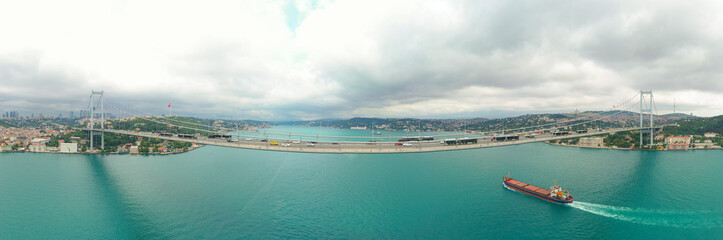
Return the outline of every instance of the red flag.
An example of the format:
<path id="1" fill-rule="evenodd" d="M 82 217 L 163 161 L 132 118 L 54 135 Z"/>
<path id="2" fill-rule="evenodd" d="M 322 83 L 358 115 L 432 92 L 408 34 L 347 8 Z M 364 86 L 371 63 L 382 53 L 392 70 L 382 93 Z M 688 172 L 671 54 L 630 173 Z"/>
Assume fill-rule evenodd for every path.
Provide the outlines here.
<path id="1" fill-rule="evenodd" d="M 171 105 L 170 102 L 168 106 L 170 109 Z"/>

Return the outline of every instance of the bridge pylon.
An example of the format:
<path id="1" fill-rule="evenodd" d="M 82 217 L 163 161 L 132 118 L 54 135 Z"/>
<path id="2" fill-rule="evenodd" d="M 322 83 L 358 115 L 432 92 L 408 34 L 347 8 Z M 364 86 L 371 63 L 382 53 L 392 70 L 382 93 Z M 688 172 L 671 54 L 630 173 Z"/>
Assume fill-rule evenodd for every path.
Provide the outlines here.
<path id="1" fill-rule="evenodd" d="M 652 90 L 645 91 L 641 90 L 640 93 L 640 128 L 644 128 L 644 114 L 649 114 L 649 122 L 650 142 L 650 146 L 652 146 L 654 142 L 654 133 L 653 110 L 653 97 Z M 644 143 L 643 136 L 644 129 L 640 129 L 640 147 L 642 147 Z M 648 100 L 649 104 L 645 102 Z"/>
<path id="2" fill-rule="evenodd" d="M 89 113 L 90 113 L 89 117 L 90 123 L 89 133 L 90 137 L 90 151 L 92 152 L 94 147 L 93 140 L 95 135 L 101 135 L 101 149 L 104 149 L 104 131 L 92 131 L 95 127 L 94 123 L 94 119 L 96 115 L 96 105 L 93 100 L 94 96 L 98 96 L 98 99 L 100 107 L 100 130 L 104 129 L 104 102 L 103 97 L 104 91 L 92 91 L 89 100 Z"/>

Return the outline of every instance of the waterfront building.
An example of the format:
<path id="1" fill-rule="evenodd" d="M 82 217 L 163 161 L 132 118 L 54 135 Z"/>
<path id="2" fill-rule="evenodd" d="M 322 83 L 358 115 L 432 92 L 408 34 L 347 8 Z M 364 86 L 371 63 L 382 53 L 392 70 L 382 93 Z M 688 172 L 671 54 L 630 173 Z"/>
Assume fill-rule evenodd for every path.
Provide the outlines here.
<path id="1" fill-rule="evenodd" d="M 59 149 L 61 153 L 76 153 L 78 152 L 78 148 L 77 143 L 60 143 Z"/>
<path id="2" fill-rule="evenodd" d="M 129 150 L 129 153 L 132 154 L 139 154 L 139 147 L 137 146 L 131 146 Z"/>
<path id="3" fill-rule="evenodd" d="M 687 151 L 689 148 L 689 144 L 683 143 L 672 143 L 667 145 L 667 150 L 672 150 Z"/>
<path id="4" fill-rule="evenodd" d="M 718 133 L 714 133 L 710 132 L 711 133 L 704 133 L 704 137 L 708 138 L 712 138 L 717 137 Z"/>
<path id="5" fill-rule="evenodd" d="M 691 142 L 691 138 L 688 136 L 670 136 L 672 137 L 667 137 L 665 140 L 665 144 L 672 144 L 681 143 L 690 144 Z"/>
<path id="6" fill-rule="evenodd" d="M 47 146 L 43 143 L 34 143 L 28 146 L 28 150 L 31 152 L 47 152 Z"/>
<path id="7" fill-rule="evenodd" d="M 592 147 L 602 147 L 604 146 L 604 142 L 602 137 L 582 137 L 584 138 L 580 138 L 579 145 L 583 146 Z"/>
<path id="8" fill-rule="evenodd" d="M 696 142 L 694 145 L 695 149 L 709 149 L 720 148 L 720 146 L 715 145 L 712 140 L 708 139 L 707 139 L 702 142 L 698 142 L 698 140 L 696 140 Z"/>

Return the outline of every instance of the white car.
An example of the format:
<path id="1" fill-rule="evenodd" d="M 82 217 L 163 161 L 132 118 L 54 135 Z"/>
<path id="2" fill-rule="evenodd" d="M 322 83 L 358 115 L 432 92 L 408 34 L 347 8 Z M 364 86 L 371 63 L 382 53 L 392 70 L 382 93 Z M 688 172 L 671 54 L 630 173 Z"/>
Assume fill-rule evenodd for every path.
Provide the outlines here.
<path id="1" fill-rule="evenodd" d="M 407 142 L 405 142 L 405 144 L 404 142 L 402 146 L 406 147 L 410 147 L 413 145 L 411 143 Z"/>
<path id="2" fill-rule="evenodd" d="M 301 142 L 297 140 L 298 141 L 292 141 L 293 144 L 300 144 Z"/>
<path id="3" fill-rule="evenodd" d="M 288 147 L 291 145 L 288 143 L 287 143 L 280 144 L 284 147 Z"/>
<path id="4" fill-rule="evenodd" d="M 316 145 L 313 143 L 309 142 L 305 144 L 307 145 L 305 146 L 309 147 L 313 147 Z"/>

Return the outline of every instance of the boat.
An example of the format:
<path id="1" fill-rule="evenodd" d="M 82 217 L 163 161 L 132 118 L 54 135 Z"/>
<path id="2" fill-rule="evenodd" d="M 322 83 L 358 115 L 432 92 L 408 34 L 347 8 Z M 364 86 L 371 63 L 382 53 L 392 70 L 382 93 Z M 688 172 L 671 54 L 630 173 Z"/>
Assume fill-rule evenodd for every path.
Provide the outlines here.
<path id="1" fill-rule="evenodd" d="M 555 183 L 553 186 L 548 189 L 541 188 L 522 182 L 513 179 L 509 177 L 503 177 L 504 186 L 510 189 L 524 193 L 548 201 L 557 203 L 568 204 L 573 202 L 573 198 L 568 191 L 563 189 Z"/>

